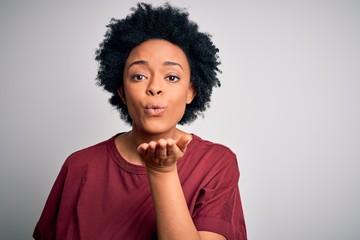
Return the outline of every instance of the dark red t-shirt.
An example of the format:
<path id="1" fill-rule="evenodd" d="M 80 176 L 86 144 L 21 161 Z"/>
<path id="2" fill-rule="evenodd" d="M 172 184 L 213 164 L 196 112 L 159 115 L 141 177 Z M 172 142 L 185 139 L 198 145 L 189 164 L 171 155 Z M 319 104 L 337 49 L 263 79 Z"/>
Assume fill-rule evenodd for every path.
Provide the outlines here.
<path id="1" fill-rule="evenodd" d="M 156 239 L 156 223 L 149 183 L 145 167 L 131 164 L 122 158 L 115 145 L 115 136 L 108 140 L 88 148 L 76 152 L 69 156 L 61 169 L 48 198 L 41 216 L 35 228 L 33 238 L 38 239 L 60 239 L 109 240 Z M 188 146 L 186 153 L 183 158 L 178 161 L 178 172 L 189 210 L 193 220 L 198 230 L 215 232 L 224 235 L 227 239 L 240 240 L 247 239 L 244 219 L 238 185 L 239 171 L 235 154 L 225 146 L 206 141 L 193 134 L 193 139 Z"/>

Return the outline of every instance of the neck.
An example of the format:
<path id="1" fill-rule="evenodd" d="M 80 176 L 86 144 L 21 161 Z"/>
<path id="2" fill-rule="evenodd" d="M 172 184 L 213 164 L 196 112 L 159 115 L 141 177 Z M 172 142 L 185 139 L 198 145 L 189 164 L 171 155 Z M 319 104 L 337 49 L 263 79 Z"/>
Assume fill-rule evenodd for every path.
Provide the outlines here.
<path id="1" fill-rule="evenodd" d="M 185 134 L 181 130 L 177 129 L 176 128 L 170 131 L 158 134 L 144 133 L 146 132 L 138 131 L 137 129 L 133 128 L 132 130 L 127 133 L 127 139 L 136 147 L 143 143 L 148 143 L 152 141 L 156 141 L 160 139 L 168 139 L 170 138 L 175 140 L 176 141 L 180 138 L 182 134 Z"/>

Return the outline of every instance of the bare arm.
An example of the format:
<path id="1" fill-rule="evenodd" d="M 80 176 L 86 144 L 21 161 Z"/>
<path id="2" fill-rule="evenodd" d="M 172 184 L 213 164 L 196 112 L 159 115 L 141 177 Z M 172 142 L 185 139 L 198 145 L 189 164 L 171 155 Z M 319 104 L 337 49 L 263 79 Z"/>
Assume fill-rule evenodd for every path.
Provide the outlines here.
<path id="1" fill-rule="evenodd" d="M 144 159 L 147 169 L 155 209 L 158 232 L 158 237 L 160 240 L 183 239 L 190 240 L 195 239 L 222 240 L 226 237 L 211 232 L 197 231 L 188 209 L 179 178 L 176 166 L 177 160 L 183 156 L 186 150 L 186 146 L 190 140 L 190 136 L 184 136 L 176 142 L 171 139 L 165 140 L 163 139 L 156 142 L 141 144 L 138 149 Z"/>

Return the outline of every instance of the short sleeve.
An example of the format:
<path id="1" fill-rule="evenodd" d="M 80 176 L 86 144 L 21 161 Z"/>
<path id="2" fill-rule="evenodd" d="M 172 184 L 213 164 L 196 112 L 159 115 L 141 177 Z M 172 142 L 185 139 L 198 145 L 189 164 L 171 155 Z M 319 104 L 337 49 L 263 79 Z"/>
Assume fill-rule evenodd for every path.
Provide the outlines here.
<path id="1" fill-rule="evenodd" d="M 63 166 L 51 190 L 43 210 L 40 218 L 34 230 L 33 234 L 33 238 L 42 240 L 47 239 L 55 239 L 56 227 L 57 218 L 61 199 L 61 197 L 65 180 L 67 168 Z"/>
<path id="2" fill-rule="evenodd" d="M 194 223 L 199 231 L 209 231 L 218 233 L 225 236 L 229 240 L 246 240 L 246 230 L 242 206 L 238 184 L 240 174 L 235 154 L 231 152 L 223 155 L 221 159 L 224 163 L 215 173 L 211 179 L 200 191 L 195 207 L 193 215 Z"/>
<path id="3" fill-rule="evenodd" d="M 76 234 L 77 219 L 76 218 L 76 209 L 78 194 L 82 185 L 81 171 L 81 168 L 76 168 L 71 169 L 69 165 L 71 158 L 70 156 L 63 165 L 59 173 L 51 190 L 39 220 L 33 232 L 33 238 L 42 240 L 51 239 L 65 239 L 65 234 L 73 233 Z M 69 177 L 69 172 L 71 172 L 71 177 Z"/>

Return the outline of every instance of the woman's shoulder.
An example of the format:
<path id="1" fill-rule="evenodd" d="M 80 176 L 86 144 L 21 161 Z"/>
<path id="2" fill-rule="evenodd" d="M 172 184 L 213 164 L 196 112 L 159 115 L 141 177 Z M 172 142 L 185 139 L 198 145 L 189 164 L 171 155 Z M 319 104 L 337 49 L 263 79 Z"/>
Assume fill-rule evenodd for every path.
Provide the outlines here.
<path id="1" fill-rule="evenodd" d="M 223 144 L 213 141 L 201 138 L 201 137 L 195 134 L 192 134 L 193 138 L 189 145 L 189 146 L 198 151 L 208 151 L 222 153 L 230 154 L 231 155 L 235 155 L 235 153 L 227 146 Z"/>
<path id="2" fill-rule="evenodd" d="M 64 166 L 68 166 L 71 165 L 72 167 L 81 166 L 85 164 L 88 165 L 89 163 L 96 162 L 96 160 L 106 158 L 109 154 L 109 149 L 111 144 L 114 140 L 116 136 L 117 135 L 115 135 L 106 140 L 97 143 L 84 148 L 78 150 L 70 154 L 67 158 L 64 163 Z"/>
<path id="3" fill-rule="evenodd" d="M 193 134 L 193 138 L 188 147 L 184 156 L 184 158 L 179 161 L 179 169 L 181 172 L 182 176 L 191 177 L 186 174 L 195 175 L 201 179 L 202 178 L 206 180 L 205 182 L 208 182 L 216 176 L 224 174 L 228 175 L 233 181 L 237 181 L 239 174 L 239 169 L 236 154 L 227 146 L 210 140 L 204 139 L 198 136 Z"/>
<path id="4" fill-rule="evenodd" d="M 237 162 L 236 154 L 227 146 L 223 144 L 213 141 L 201 138 L 198 135 L 192 134 L 193 138 L 188 147 L 187 151 L 189 155 L 196 156 L 200 161 L 213 162 L 217 165 L 220 164 L 224 164 L 226 165 Z"/>

